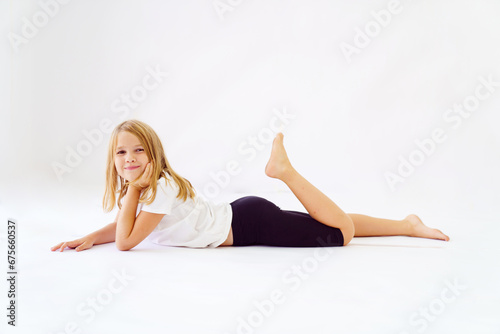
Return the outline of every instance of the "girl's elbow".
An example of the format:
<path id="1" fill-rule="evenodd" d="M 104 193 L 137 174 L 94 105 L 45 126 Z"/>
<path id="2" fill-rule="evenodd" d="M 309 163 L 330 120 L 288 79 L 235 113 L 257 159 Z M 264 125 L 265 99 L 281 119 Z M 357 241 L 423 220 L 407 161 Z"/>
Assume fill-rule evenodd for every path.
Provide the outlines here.
<path id="1" fill-rule="evenodd" d="M 121 251 L 128 251 L 130 248 L 117 245 L 117 249 Z"/>
<path id="2" fill-rule="evenodd" d="M 133 247 L 131 247 L 126 243 L 121 241 L 120 243 L 120 241 L 116 241 L 116 243 L 115 243 L 118 250 L 123 251 L 127 251 L 131 249 Z"/>

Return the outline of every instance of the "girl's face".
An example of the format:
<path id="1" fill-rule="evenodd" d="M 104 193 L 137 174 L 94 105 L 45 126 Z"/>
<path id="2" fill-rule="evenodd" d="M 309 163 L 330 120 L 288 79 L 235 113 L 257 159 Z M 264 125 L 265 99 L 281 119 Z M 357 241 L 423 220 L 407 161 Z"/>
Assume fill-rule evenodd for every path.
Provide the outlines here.
<path id="1" fill-rule="evenodd" d="M 142 174 L 149 160 L 145 151 L 138 138 L 129 132 L 123 131 L 118 134 L 117 146 L 114 154 L 115 168 L 120 176 L 129 182 L 134 180 Z"/>

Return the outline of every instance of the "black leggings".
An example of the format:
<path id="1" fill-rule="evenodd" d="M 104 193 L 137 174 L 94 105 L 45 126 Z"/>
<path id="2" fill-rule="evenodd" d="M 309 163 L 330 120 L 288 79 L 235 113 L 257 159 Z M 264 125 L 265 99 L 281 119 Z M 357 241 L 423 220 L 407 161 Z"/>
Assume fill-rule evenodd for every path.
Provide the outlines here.
<path id="1" fill-rule="evenodd" d="M 255 196 L 245 196 L 230 203 L 233 213 L 232 223 L 233 235 L 233 246 L 266 245 L 270 246 L 293 247 L 343 246 L 344 240 L 343 235 L 340 229 L 328 226 L 312 218 L 308 213 L 282 210 L 273 203 L 263 198 Z"/>

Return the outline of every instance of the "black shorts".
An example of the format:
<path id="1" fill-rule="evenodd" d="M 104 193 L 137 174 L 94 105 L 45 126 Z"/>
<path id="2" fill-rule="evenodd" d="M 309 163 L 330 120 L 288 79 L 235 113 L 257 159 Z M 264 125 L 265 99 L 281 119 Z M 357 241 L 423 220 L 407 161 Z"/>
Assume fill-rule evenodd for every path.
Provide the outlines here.
<path id="1" fill-rule="evenodd" d="M 233 213 L 232 223 L 233 235 L 233 246 L 266 245 L 270 246 L 293 247 L 311 247 L 334 246 L 343 246 L 344 240 L 343 235 L 340 229 L 328 226 L 312 218 L 308 213 L 282 210 L 273 203 L 263 198 L 255 196 L 245 196 L 230 203 Z"/>

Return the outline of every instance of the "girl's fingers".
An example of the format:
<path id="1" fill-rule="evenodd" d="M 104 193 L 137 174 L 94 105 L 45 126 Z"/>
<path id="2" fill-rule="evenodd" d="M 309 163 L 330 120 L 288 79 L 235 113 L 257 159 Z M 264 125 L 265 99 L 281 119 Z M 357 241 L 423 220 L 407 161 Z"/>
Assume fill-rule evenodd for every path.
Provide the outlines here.
<path id="1" fill-rule="evenodd" d="M 82 242 L 79 238 L 78 240 L 69 241 L 67 244 L 68 247 L 70 248 L 74 248 L 82 244 Z"/>
<path id="2" fill-rule="evenodd" d="M 148 163 L 138 184 L 140 186 L 138 187 L 144 188 L 148 186 L 150 177 L 151 177 L 152 172 L 151 163 Z M 144 187 L 143 183 L 147 184 Z"/>
<path id="3" fill-rule="evenodd" d="M 75 248 L 76 251 L 79 251 L 87 249 L 88 248 L 84 246 L 86 246 L 86 243 L 84 243 Z"/>
<path id="4" fill-rule="evenodd" d="M 54 251 L 58 249 L 61 253 L 66 247 L 73 248 L 79 244 L 81 242 L 78 240 L 73 240 L 75 241 L 63 242 L 62 242 L 57 245 L 52 247 L 51 250 Z"/>
<path id="5" fill-rule="evenodd" d="M 67 243 L 65 242 L 64 242 L 61 247 L 60 250 L 61 253 L 65 248 Z"/>
<path id="6" fill-rule="evenodd" d="M 87 242 L 87 241 L 83 243 L 76 248 L 76 251 L 80 251 L 88 249 L 92 247 L 93 245 L 93 243 Z"/>
<path id="7" fill-rule="evenodd" d="M 60 246 L 61 244 L 62 246 L 62 242 L 57 245 L 52 247 L 51 250 L 53 251 L 59 248 Z"/>

